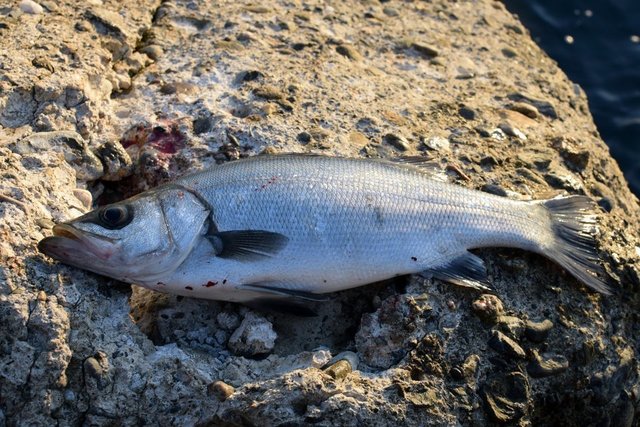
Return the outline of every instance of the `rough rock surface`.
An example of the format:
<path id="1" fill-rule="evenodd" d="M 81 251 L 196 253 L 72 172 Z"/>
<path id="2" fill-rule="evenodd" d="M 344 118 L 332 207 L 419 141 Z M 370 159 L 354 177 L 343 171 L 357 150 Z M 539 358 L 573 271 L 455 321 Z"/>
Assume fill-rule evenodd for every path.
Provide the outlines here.
<path id="1" fill-rule="evenodd" d="M 0 5 L 0 349 L 0 425 L 303 425 L 482 425 L 495 422 L 522 425 L 638 425 L 639 416 L 640 286 L 639 205 L 594 127 L 585 96 L 531 40 L 526 30 L 496 1 L 311 1 L 221 2 L 168 0 L 60 2 L 45 0 Z M 515 198 L 542 198 L 561 193 L 588 194 L 604 208 L 598 238 L 602 258 L 618 292 L 607 298 L 589 292 L 551 262 L 523 251 L 476 250 L 485 261 L 498 299 L 489 303 L 474 291 L 415 277 L 339 293 L 318 308 L 320 317 L 308 319 L 266 314 L 278 338 L 269 354 L 251 358 L 231 353 L 228 341 L 251 310 L 231 304 L 160 295 L 52 262 L 37 253 L 36 244 L 54 224 L 86 211 L 86 188 L 98 204 L 121 198 L 185 172 L 264 151 L 379 157 L 420 154 L 437 160 L 457 184 Z M 356 370 L 332 377 L 322 370 L 331 357 L 348 349 L 361 358 Z"/>

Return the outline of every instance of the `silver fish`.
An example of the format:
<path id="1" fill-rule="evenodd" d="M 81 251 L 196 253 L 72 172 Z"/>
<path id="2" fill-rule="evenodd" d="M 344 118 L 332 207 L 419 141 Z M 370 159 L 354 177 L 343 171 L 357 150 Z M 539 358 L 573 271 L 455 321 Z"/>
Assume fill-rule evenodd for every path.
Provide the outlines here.
<path id="1" fill-rule="evenodd" d="M 484 262 L 468 249 L 488 247 L 513 247 L 535 252 L 554 260 L 587 286 L 602 293 L 611 293 L 595 249 L 596 205 L 587 197 L 577 196 L 535 201 L 515 201 L 436 180 L 419 162 L 401 162 L 302 155 L 260 156 L 228 163 L 187 176 L 124 201 L 102 207 L 76 219 L 54 226 L 54 235 L 39 242 L 39 251 L 68 264 L 158 291 L 203 298 L 265 305 L 323 299 L 322 294 L 351 288 L 400 275 L 427 272 L 436 277 L 460 285 L 483 289 L 489 288 Z"/>

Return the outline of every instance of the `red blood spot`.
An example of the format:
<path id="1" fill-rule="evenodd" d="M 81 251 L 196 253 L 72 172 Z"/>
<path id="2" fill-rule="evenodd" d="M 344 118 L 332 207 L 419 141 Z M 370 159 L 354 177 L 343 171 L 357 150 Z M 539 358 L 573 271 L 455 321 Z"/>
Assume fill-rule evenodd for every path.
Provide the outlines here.
<path id="1" fill-rule="evenodd" d="M 212 287 L 218 284 L 218 282 L 216 281 L 208 281 L 207 283 L 202 286 L 207 287 Z"/>
<path id="2" fill-rule="evenodd" d="M 136 145 L 140 147 L 149 146 L 164 154 L 173 154 L 185 147 L 186 136 L 178 129 L 177 123 L 168 120 L 164 120 L 155 125 L 145 123 L 136 125 L 125 132 L 122 137 L 120 142 L 125 149 L 131 146 Z"/>
<path id="3" fill-rule="evenodd" d="M 179 198 L 179 199 L 183 199 L 184 197 L 184 193 L 183 191 L 179 191 L 177 194 Z"/>
<path id="4" fill-rule="evenodd" d="M 189 290 L 193 290 L 194 289 L 190 286 L 186 286 L 185 289 Z"/>
<path id="5" fill-rule="evenodd" d="M 278 179 L 278 177 L 276 176 L 272 176 L 272 177 L 268 179 L 265 183 L 260 186 L 260 188 L 256 188 L 255 191 L 263 190 L 265 189 L 276 182 Z"/>

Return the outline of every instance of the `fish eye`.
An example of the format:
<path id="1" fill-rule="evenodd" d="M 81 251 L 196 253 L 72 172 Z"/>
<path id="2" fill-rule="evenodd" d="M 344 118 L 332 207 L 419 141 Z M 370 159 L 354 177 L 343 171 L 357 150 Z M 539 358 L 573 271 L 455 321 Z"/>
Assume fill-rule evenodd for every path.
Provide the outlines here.
<path id="1" fill-rule="evenodd" d="M 120 229 L 130 223 L 133 218 L 133 213 L 131 207 L 128 205 L 119 205 L 115 206 L 110 206 L 102 208 L 98 213 L 99 225 L 109 229 Z"/>

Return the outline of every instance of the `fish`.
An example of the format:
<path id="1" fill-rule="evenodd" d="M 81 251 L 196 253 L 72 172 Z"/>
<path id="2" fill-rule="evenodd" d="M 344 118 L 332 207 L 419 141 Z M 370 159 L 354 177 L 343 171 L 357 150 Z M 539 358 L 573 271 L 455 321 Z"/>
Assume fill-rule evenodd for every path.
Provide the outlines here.
<path id="1" fill-rule="evenodd" d="M 490 194 L 438 179 L 431 163 L 419 158 L 388 160 L 292 154 L 286 155 L 261 155 L 221 164 L 183 177 L 120 202 L 102 206 L 78 218 L 54 226 L 52 235 L 38 242 L 39 251 L 63 263 L 157 291 L 193 297 L 242 303 L 261 308 L 301 308 L 307 303 L 327 300 L 327 294 L 403 275 L 422 274 L 455 284 L 482 290 L 492 289 L 484 261 L 468 250 L 491 247 L 517 248 L 540 254 L 554 261 L 592 290 L 605 294 L 612 293 L 596 249 L 598 206 L 587 196 L 568 196 L 544 200 L 522 201 Z"/>

